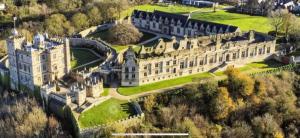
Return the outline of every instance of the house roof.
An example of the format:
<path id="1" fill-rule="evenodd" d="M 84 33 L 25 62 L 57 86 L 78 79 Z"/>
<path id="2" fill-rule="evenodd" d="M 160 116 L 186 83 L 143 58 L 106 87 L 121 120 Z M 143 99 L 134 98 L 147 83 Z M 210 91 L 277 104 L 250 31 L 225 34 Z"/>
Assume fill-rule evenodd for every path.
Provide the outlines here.
<path id="1" fill-rule="evenodd" d="M 151 22 L 154 18 L 154 16 L 157 20 L 161 17 L 164 21 L 166 17 L 167 18 L 168 18 L 170 22 L 172 19 L 177 23 L 179 19 L 182 24 L 180 25 L 183 27 L 187 27 L 191 22 L 193 28 L 196 23 L 199 29 L 202 25 L 205 29 L 208 25 L 211 29 L 215 26 L 218 32 L 221 28 L 225 33 L 226 29 L 228 32 L 234 32 L 239 31 L 239 27 L 230 25 L 222 24 L 206 21 L 194 19 L 191 19 L 189 16 L 177 14 L 160 11 L 155 10 L 154 12 L 150 12 L 137 10 L 134 10 L 132 16 L 136 18 L 142 17 L 140 18 L 146 19 L 148 15 L 148 17 Z"/>

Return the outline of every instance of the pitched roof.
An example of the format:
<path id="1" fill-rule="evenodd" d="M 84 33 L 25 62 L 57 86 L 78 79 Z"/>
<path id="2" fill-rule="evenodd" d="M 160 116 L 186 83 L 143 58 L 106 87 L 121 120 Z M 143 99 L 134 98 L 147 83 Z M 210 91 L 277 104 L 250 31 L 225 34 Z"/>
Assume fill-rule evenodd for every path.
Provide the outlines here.
<path id="1" fill-rule="evenodd" d="M 228 25 L 224 24 L 217 23 L 206 21 L 195 19 L 190 19 L 189 16 L 177 14 L 160 11 L 155 10 L 154 12 L 150 12 L 137 10 L 134 10 L 132 16 L 136 18 L 139 18 L 141 15 L 141 18 L 146 19 L 148 14 L 149 18 L 149 20 L 152 21 L 154 16 L 157 19 L 161 18 L 160 17 L 164 20 L 166 18 L 170 19 L 169 20 L 173 19 L 175 22 L 176 23 L 179 19 L 182 24 L 180 25 L 183 27 L 187 27 L 187 26 L 190 22 L 194 28 L 194 26 L 196 23 L 198 26 L 199 29 L 202 24 L 205 29 L 209 25 L 211 29 L 215 26 L 218 32 L 221 28 L 225 33 L 226 29 L 228 32 L 234 32 L 239 31 L 239 27 L 235 26 Z"/>

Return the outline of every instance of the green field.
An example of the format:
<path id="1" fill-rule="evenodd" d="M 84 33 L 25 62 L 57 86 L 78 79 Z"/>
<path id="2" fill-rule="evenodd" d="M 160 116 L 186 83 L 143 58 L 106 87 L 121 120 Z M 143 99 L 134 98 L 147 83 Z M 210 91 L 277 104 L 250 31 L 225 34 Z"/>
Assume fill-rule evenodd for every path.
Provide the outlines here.
<path id="1" fill-rule="evenodd" d="M 110 99 L 82 113 L 79 117 L 79 124 L 81 128 L 83 128 L 92 127 L 97 125 L 109 123 L 114 122 L 119 120 L 124 119 L 130 116 L 130 108 L 129 104 L 125 101 L 122 101 L 114 99 Z"/>
<path id="2" fill-rule="evenodd" d="M 109 88 L 104 88 L 104 92 L 100 95 L 103 96 L 108 96 L 109 94 Z"/>
<path id="3" fill-rule="evenodd" d="M 195 19 L 208 21 L 225 24 L 236 26 L 240 27 L 242 31 L 255 30 L 257 31 L 266 33 L 272 30 L 272 26 L 271 26 L 269 21 L 267 17 L 257 16 L 252 16 L 244 14 L 231 13 L 223 10 L 219 10 L 216 12 L 205 12 L 207 13 L 196 12 L 192 14 L 192 18 Z"/>
<path id="4" fill-rule="evenodd" d="M 240 27 L 242 31 L 255 30 L 261 32 L 267 33 L 273 29 L 269 22 L 268 18 L 267 17 L 257 16 L 253 16 L 244 14 L 232 13 L 222 10 L 217 10 L 217 12 L 212 12 L 212 8 L 199 8 L 187 6 L 178 5 L 172 6 L 173 5 L 168 6 L 154 5 L 140 5 L 142 6 L 137 6 L 133 8 L 129 9 L 123 13 L 124 17 L 129 15 L 132 13 L 133 9 L 136 9 L 146 11 L 152 11 L 157 10 L 171 13 L 184 14 L 189 13 L 193 11 L 192 16 L 193 19 L 203 20 L 208 21 L 225 24 L 236 26 Z M 193 12 L 196 11 L 197 9 L 197 12 Z"/>
<path id="5" fill-rule="evenodd" d="M 197 10 L 206 11 L 211 10 L 211 8 L 198 8 L 189 6 L 181 5 L 171 5 L 167 6 L 161 5 L 152 5 L 148 4 L 146 5 L 141 5 L 130 8 L 122 13 L 122 17 L 130 16 L 134 9 L 139 10 L 147 11 L 151 12 L 155 10 L 157 10 L 171 13 L 184 14 Z"/>
<path id="6" fill-rule="evenodd" d="M 208 78 L 212 77 L 212 75 L 208 73 L 198 73 L 200 74 L 191 75 L 174 79 L 167 80 L 153 83 L 149 84 L 147 84 L 135 87 L 122 87 L 118 88 L 118 92 L 123 95 L 131 95 L 140 93 L 149 91 L 154 90 L 170 87 L 187 83 L 195 81 L 200 78 L 201 79 Z"/>
<path id="7" fill-rule="evenodd" d="M 71 62 L 71 67 L 74 68 L 75 68 L 81 65 L 85 64 L 94 60 L 98 59 L 98 57 L 91 52 L 87 50 L 83 49 L 71 49 L 72 55 L 73 53 L 74 58 Z"/>
<path id="8" fill-rule="evenodd" d="M 276 68 L 285 65 L 283 64 L 273 60 L 269 60 L 267 61 L 263 61 L 255 62 L 247 64 L 244 66 L 239 68 L 240 71 L 245 73 L 249 73 L 250 74 L 256 72 L 260 72 Z M 217 76 L 221 76 L 224 75 L 224 72 L 222 71 L 221 71 L 213 73 Z"/>

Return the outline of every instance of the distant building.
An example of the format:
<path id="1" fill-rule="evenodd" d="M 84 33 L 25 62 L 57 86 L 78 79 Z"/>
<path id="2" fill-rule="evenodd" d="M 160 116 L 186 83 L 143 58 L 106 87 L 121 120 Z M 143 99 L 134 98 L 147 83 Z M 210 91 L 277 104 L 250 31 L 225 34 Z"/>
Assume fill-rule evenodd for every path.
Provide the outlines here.
<path id="1" fill-rule="evenodd" d="M 69 40 L 67 39 L 55 41 L 51 40 L 45 35 L 40 34 L 36 34 L 32 43 L 27 41 L 24 36 L 19 35 L 15 29 L 12 36 L 7 39 L 8 58 L 9 62 L 10 78 L 11 89 L 16 90 L 22 90 L 23 88 L 27 89 L 34 90 L 35 86 L 41 86 L 44 84 L 46 84 L 62 77 L 66 74 L 70 72 L 71 68 L 70 51 Z"/>
<path id="2" fill-rule="evenodd" d="M 218 6 L 218 3 L 209 1 L 199 0 L 182 0 L 182 4 L 195 6 L 200 7 L 211 7 Z"/>

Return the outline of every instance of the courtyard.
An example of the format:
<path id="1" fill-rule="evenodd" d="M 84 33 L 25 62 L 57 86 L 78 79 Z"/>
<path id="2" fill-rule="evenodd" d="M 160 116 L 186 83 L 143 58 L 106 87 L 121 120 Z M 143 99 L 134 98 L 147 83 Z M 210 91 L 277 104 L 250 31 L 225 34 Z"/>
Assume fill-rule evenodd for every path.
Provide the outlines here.
<path id="1" fill-rule="evenodd" d="M 77 49 L 71 48 L 71 51 L 73 58 L 71 61 L 71 67 L 72 69 L 80 66 L 93 61 L 98 59 L 98 58 L 95 54 L 90 51 L 86 49 Z M 98 65 L 98 63 L 94 63 L 96 64 L 92 64 L 85 67 L 89 68 L 87 67 L 92 67 Z M 100 62 L 99 63 L 100 65 Z"/>
<path id="2" fill-rule="evenodd" d="M 150 33 L 142 32 L 141 32 L 143 35 L 139 41 L 137 43 L 133 44 L 126 45 L 124 46 L 125 45 L 112 44 L 112 48 L 114 48 L 119 54 L 119 52 L 124 50 L 128 48 L 130 46 L 134 46 L 135 48 L 135 50 L 139 50 L 139 46 L 136 45 L 138 44 L 145 41 L 153 38 L 157 36 L 155 35 Z M 98 31 L 89 35 L 89 36 L 86 37 L 90 38 L 100 38 L 105 41 L 108 42 L 109 40 L 109 34 L 108 30 L 101 30 L 103 31 Z"/>
<path id="3" fill-rule="evenodd" d="M 81 128 L 86 128 L 104 124 L 111 123 L 119 120 L 124 119 L 130 116 L 131 114 L 131 108 L 130 104 L 126 101 L 122 101 L 115 99 L 110 99 L 82 113 L 79 117 L 79 124 Z"/>

